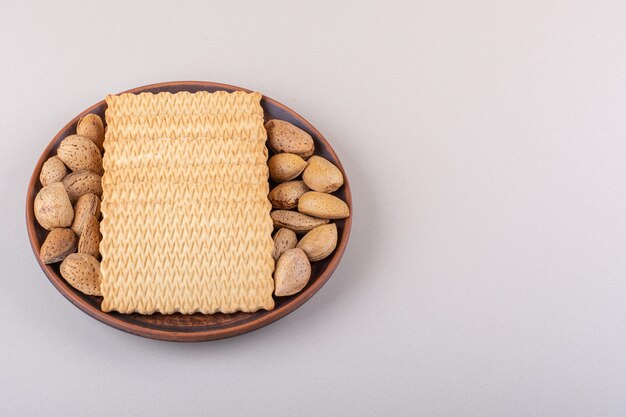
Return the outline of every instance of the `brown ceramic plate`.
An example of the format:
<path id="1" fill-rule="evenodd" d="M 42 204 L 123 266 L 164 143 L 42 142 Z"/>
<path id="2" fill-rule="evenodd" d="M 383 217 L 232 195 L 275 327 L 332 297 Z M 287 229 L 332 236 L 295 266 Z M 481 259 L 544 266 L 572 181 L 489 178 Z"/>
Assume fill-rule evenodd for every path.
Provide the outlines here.
<path id="1" fill-rule="evenodd" d="M 313 296 L 328 280 L 338 265 L 347 245 L 351 226 L 351 217 L 337 222 L 339 237 L 337 249 L 331 256 L 321 261 L 312 263 L 312 276 L 304 290 L 294 296 L 276 298 L 275 310 L 246 313 L 204 315 L 200 314 L 187 315 L 177 314 L 169 315 L 155 314 L 151 315 L 106 313 L 100 310 L 101 297 L 83 295 L 69 285 L 59 274 L 59 264 L 45 265 L 39 259 L 39 251 L 47 233 L 35 220 L 33 210 L 34 197 L 41 188 L 39 176 L 42 165 L 51 156 L 55 155 L 59 143 L 67 136 L 74 133 L 79 119 L 89 113 L 97 113 L 103 117 L 107 105 L 103 100 L 82 112 L 69 122 L 52 140 L 44 150 L 36 165 L 28 187 L 26 206 L 26 216 L 28 232 L 33 251 L 42 269 L 53 285 L 71 302 L 80 309 L 94 318 L 110 326 L 130 333 L 149 338 L 172 341 L 206 341 L 234 336 L 254 330 L 278 320 L 296 309 Z M 346 201 L 352 211 L 352 206 L 350 189 L 346 174 L 337 156 L 328 142 L 309 122 L 292 110 L 272 99 L 264 96 L 261 102 L 266 119 L 279 119 L 288 121 L 310 133 L 315 140 L 316 154 L 325 157 L 339 167 L 345 177 L 345 185 L 335 194 Z M 185 81 L 154 84 L 126 91 L 127 93 L 197 91 L 251 91 L 246 89 L 229 85 L 208 82 Z"/>

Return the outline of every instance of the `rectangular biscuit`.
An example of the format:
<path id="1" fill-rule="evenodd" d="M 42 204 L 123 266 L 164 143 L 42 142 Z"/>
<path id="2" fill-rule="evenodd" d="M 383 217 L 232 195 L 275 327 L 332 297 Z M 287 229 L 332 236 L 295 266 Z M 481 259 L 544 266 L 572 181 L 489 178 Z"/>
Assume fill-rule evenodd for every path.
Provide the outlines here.
<path id="1" fill-rule="evenodd" d="M 274 307 L 273 294 L 272 223 L 270 213 L 266 139 L 259 93 L 227 92 L 191 92 L 107 96 L 104 166 L 101 233 L 102 310 L 124 313 L 231 313 L 237 311 L 251 312 Z"/>

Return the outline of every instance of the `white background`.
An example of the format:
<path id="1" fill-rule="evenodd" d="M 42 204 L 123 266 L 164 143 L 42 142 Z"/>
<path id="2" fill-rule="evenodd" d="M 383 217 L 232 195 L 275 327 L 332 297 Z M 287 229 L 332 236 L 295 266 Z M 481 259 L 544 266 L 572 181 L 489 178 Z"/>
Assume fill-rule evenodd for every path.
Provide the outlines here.
<path id="1" fill-rule="evenodd" d="M 626 9 L 622 1 L 488 1 L 276 2 L 90 1 L 37 3 L 3 0 L 0 6 L 0 219 L 0 415 L 103 416 L 259 416 L 624 416 L 626 412 Z M 261 330 L 228 340 L 196 344 L 175 344 L 142 339 L 107 327 L 80 312 L 55 290 L 40 270 L 28 244 L 24 216 L 25 192 L 34 164 L 47 143 L 68 120 L 106 95 L 149 83 L 173 80 L 213 80 L 255 89 L 290 106 L 314 124 L 332 143 L 349 174 L 354 196 L 354 226 L 350 245 L 336 274 L 314 298 L 291 315 Z"/>

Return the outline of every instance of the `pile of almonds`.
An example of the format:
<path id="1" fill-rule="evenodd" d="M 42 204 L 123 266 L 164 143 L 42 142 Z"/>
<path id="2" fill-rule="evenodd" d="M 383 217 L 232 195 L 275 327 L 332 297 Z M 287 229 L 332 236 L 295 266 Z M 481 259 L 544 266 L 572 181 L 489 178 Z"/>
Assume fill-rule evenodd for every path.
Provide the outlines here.
<path id="1" fill-rule="evenodd" d="M 89 114 L 79 120 L 75 134 L 67 137 L 60 143 L 56 156 L 50 157 L 43 165 L 40 175 L 40 181 L 43 187 L 36 196 L 34 202 L 34 214 L 39 224 L 49 232 L 40 250 L 40 259 L 47 264 L 61 262 L 60 269 L 61 274 L 74 288 L 88 295 L 101 295 L 100 288 L 101 279 L 99 260 L 99 246 L 101 238 L 99 225 L 100 211 L 100 197 L 102 193 L 101 177 L 103 173 L 102 158 L 102 146 L 104 138 L 104 129 L 102 120 L 97 114 Z"/>
<path id="2" fill-rule="evenodd" d="M 336 248 L 338 237 L 336 224 L 329 221 L 348 217 L 350 213 L 347 203 L 332 194 L 342 186 L 344 181 L 341 171 L 333 164 L 323 157 L 314 155 L 315 148 L 313 139 L 307 132 L 285 121 L 277 120 L 269 120 L 265 126 L 268 136 L 268 146 L 274 154 L 268 161 L 269 174 L 272 181 L 278 184 L 270 191 L 268 197 L 274 209 L 271 214 L 275 229 L 273 258 L 276 262 L 274 275 L 276 296 L 289 296 L 297 293 L 305 287 L 311 276 L 311 262 L 322 260 L 329 256 Z M 297 234 L 305 234 L 298 242 Z"/>

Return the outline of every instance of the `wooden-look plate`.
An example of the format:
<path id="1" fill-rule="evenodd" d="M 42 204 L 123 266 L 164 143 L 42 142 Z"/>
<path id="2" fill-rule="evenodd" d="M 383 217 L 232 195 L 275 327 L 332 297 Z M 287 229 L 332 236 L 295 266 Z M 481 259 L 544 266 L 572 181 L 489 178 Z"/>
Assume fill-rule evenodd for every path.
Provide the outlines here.
<path id="1" fill-rule="evenodd" d="M 42 187 L 38 179 L 43 163 L 50 157 L 56 154 L 56 150 L 62 140 L 67 136 L 75 133 L 77 123 L 80 118 L 89 113 L 97 113 L 104 119 L 106 104 L 103 100 L 82 112 L 69 122 L 52 140 L 44 150 L 36 165 L 28 186 L 26 206 L 26 216 L 28 233 L 33 251 L 43 271 L 55 287 L 71 302 L 80 309 L 94 318 L 110 326 L 130 333 L 149 338 L 172 341 L 206 341 L 234 336 L 254 330 L 280 319 L 300 306 L 314 295 L 327 281 L 338 265 L 347 245 L 351 226 L 351 218 L 337 221 L 339 241 L 335 252 L 324 260 L 312 263 L 312 274 L 309 283 L 300 293 L 290 297 L 275 297 L 276 305 L 272 311 L 263 310 L 255 313 L 216 314 L 208 315 L 199 314 L 187 315 L 177 314 L 169 315 L 155 314 L 151 315 L 106 313 L 100 310 L 101 297 L 84 295 L 69 285 L 59 274 L 59 264 L 49 265 L 43 264 L 39 259 L 40 248 L 48 232 L 34 219 L 33 204 L 35 196 Z M 328 142 L 309 122 L 292 110 L 272 99 L 264 96 L 261 102 L 266 118 L 286 120 L 308 132 L 314 138 L 316 150 L 315 154 L 323 156 L 334 163 L 343 173 L 345 180 L 344 186 L 334 194 L 346 201 L 352 211 L 352 205 L 350 189 L 346 174 L 337 156 Z M 129 90 L 127 93 L 154 92 L 188 92 L 225 90 L 230 92 L 238 90 L 251 91 L 246 89 L 229 85 L 208 82 L 186 81 L 154 84 Z"/>

